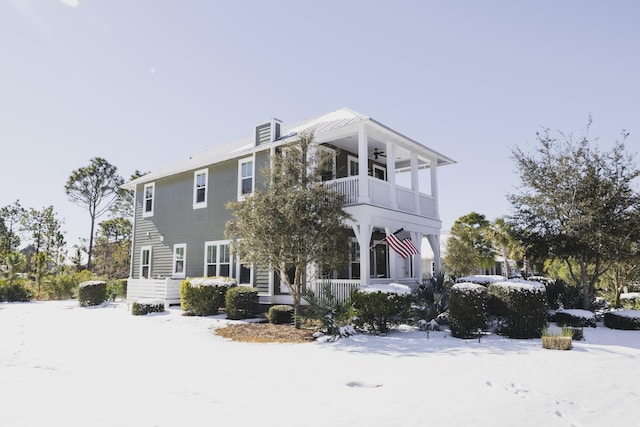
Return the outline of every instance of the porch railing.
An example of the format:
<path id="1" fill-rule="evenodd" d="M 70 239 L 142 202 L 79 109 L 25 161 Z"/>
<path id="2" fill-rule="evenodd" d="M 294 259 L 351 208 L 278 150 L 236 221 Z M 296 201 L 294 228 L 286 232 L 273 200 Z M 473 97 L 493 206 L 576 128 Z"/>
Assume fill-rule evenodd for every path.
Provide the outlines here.
<path id="1" fill-rule="evenodd" d="M 180 288 L 181 280 L 165 279 L 135 279 L 129 278 L 127 282 L 127 301 L 134 301 L 142 299 L 156 299 L 163 300 L 166 306 L 180 303 Z"/>

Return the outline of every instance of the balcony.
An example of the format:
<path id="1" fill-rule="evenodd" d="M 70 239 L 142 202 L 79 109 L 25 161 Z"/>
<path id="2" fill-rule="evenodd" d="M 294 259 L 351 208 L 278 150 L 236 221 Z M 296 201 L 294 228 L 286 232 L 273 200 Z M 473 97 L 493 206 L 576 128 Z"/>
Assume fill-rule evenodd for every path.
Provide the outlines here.
<path id="1" fill-rule="evenodd" d="M 436 218 L 437 216 L 435 200 L 432 196 L 418 192 L 416 197 L 416 192 L 406 187 L 395 185 L 395 187 L 390 183 L 377 178 L 365 176 L 367 194 L 363 195 L 366 199 L 367 195 L 369 200 L 366 204 L 432 218 Z M 346 200 L 346 206 L 351 206 L 362 204 L 361 199 L 359 180 L 362 179 L 357 176 L 352 176 L 325 182 L 325 184 L 337 192 L 344 195 Z"/>

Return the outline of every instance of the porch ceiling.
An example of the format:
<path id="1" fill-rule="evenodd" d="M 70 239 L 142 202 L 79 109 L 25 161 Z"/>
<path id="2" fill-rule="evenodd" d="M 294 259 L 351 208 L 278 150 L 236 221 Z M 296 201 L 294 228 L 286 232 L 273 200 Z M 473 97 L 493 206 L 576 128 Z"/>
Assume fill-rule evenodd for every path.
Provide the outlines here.
<path id="1" fill-rule="evenodd" d="M 368 138 L 368 159 L 375 160 L 382 162 L 386 162 L 387 148 L 385 142 L 378 138 L 370 135 Z M 410 159 L 411 151 L 401 146 L 395 145 L 395 159 L 396 170 L 400 172 L 410 168 Z M 336 139 L 328 142 L 340 149 L 351 152 L 357 151 L 357 134 Z M 426 168 L 431 165 L 431 161 L 424 157 L 418 155 L 418 168 Z M 375 153 L 381 153 L 376 160 Z"/>

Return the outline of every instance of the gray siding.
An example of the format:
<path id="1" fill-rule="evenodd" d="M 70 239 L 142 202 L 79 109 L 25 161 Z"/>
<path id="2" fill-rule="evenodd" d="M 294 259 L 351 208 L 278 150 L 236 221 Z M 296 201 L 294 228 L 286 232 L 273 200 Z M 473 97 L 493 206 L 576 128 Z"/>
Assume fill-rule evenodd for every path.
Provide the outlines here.
<path id="1" fill-rule="evenodd" d="M 152 246 L 152 261 L 151 272 L 153 277 L 172 277 L 173 244 L 187 243 L 186 258 L 186 277 L 196 277 L 204 275 L 204 241 L 224 240 L 225 223 L 231 218 L 231 213 L 226 208 L 226 202 L 237 199 L 238 161 L 234 159 L 208 167 L 207 208 L 193 209 L 193 194 L 194 178 L 193 171 L 182 173 L 155 181 L 154 216 L 142 218 L 143 185 L 139 186 L 136 193 L 136 218 L 134 234 L 135 243 L 133 258 L 133 277 L 138 278 L 140 273 L 140 251 L 142 246 Z"/>

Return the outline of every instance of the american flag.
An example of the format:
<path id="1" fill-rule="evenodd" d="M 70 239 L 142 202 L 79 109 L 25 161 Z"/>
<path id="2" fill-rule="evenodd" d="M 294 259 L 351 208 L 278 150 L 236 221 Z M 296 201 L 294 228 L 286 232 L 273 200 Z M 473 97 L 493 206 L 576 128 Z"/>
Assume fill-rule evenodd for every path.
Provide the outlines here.
<path id="1" fill-rule="evenodd" d="M 405 232 L 403 228 L 402 228 L 385 237 L 384 241 L 401 256 L 406 259 L 409 255 L 419 254 L 419 250 L 413 243 L 409 236 L 409 232 Z"/>

